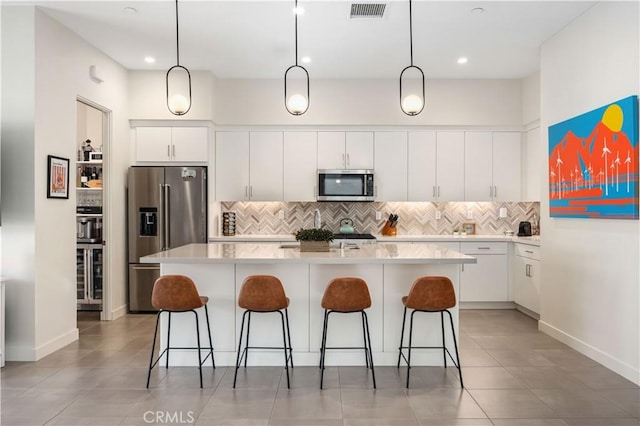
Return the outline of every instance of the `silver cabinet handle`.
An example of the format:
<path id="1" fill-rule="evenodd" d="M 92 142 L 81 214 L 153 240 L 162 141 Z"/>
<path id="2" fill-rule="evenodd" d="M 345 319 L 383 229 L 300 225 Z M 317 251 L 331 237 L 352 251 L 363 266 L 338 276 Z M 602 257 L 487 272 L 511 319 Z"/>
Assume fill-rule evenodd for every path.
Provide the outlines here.
<path id="1" fill-rule="evenodd" d="M 493 191 L 493 195 L 496 199 L 497 197 L 497 186 L 492 187 L 494 188 Z"/>
<path id="2" fill-rule="evenodd" d="M 347 162 L 347 167 L 351 166 L 350 165 L 350 156 L 347 152 L 346 156 Z"/>
<path id="3" fill-rule="evenodd" d="M 437 197 L 440 198 L 440 187 L 438 184 L 437 189 Z"/>
<path id="4" fill-rule="evenodd" d="M 482 250 L 490 250 L 490 247 L 477 247 L 477 249 Z"/>
<path id="5" fill-rule="evenodd" d="M 167 145 L 167 155 L 170 159 L 171 157 L 170 145 Z"/>
<path id="6" fill-rule="evenodd" d="M 464 264 L 461 264 L 461 272 L 464 272 Z"/>
<path id="7" fill-rule="evenodd" d="M 493 196 L 493 186 L 490 186 L 489 189 L 490 189 L 489 193 L 489 197 L 492 198 Z"/>
<path id="8" fill-rule="evenodd" d="M 345 155 L 343 152 L 342 157 L 342 163 L 343 167 L 346 167 Z"/>
<path id="9" fill-rule="evenodd" d="M 436 186 L 434 186 L 436 185 L 432 186 L 432 195 L 435 199 L 436 195 Z"/>
<path id="10" fill-rule="evenodd" d="M 248 194 L 248 185 L 245 185 L 245 199 L 247 199 L 249 195 Z"/>
<path id="11" fill-rule="evenodd" d="M 252 185 L 250 185 L 249 188 L 249 197 L 252 198 Z"/>
<path id="12" fill-rule="evenodd" d="M 175 158 L 175 145 L 172 145 L 172 156 L 174 160 Z"/>

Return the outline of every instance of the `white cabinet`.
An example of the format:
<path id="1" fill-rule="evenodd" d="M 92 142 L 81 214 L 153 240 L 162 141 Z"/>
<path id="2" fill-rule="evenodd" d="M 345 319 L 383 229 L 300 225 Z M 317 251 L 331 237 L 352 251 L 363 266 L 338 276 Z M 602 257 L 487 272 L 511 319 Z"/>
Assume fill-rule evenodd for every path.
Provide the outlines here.
<path id="1" fill-rule="evenodd" d="M 204 163 L 208 162 L 208 127 L 135 127 L 135 158 L 136 162 L 194 162 Z"/>
<path id="2" fill-rule="evenodd" d="M 282 200 L 282 187 L 283 159 L 282 132 L 271 132 L 221 131 L 216 133 L 216 200 L 223 201 L 277 201 Z"/>
<path id="3" fill-rule="evenodd" d="M 504 242 L 460 242 L 460 249 L 462 253 L 476 257 L 478 263 L 462 265 L 460 281 L 460 302 L 500 302 L 509 301 L 508 280 L 508 243 Z"/>
<path id="4" fill-rule="evenodd" d="M 465 132 L 464 162 L 465 178 L 464 185 L 464 201 L 519 201 L 521 197 L 521 132 Z"/>
<path id="5" fill-rule="evenodd" d="M 408 201 L 462 201 L 464 194 L 464 171 L 463 167 L 464 151 L 464 132 L 448 132 L 417 131 L 408 133 Z"/>
<path id="6" fill-rule="evenodd" d="M 516 243 L 514 246 L 514 256 L 512 262 L 512 268 L 514 280 L 514 299 L 515 303 L 536 314 L 540 313 L 540 258 L 539 247 L 526 244 Z"/>
<path id="7" fill-rule="evenodd" d="M 335 132 L 318 132 L 317 169 L 372 169 L 374 166 L 374 149 L 373 132 L 346 132 L 339 131 Z"/>
<path id="8" fill-rule="evenodd" d="M 253 201 L 279 201 L 283 199 L 283 132 L 266 131 L 264 132 L 250 132 L 250 158 L 249 162 L 250 170 L 249 176 L 250 180 L 249 185 L 249 199 Z"/>
<path id="9" fill-rule="evenodd" d="M 294 132 L 284 132 L 284 183 L 283 187 L 284 195 L 284 201 L 316 201 L 317 175 L 316 167 L 317 161 L 317 132 Z"/>
<path id="10" fill-rule="evenodd" d="M 374 144 L 375 149 L 374 153 L 375 187 L 376 185 L 375 193 L 376 199 L 383 201 L 407 201 L 407 132 L 397 131 L 392 132 L 376 132 Z"/>

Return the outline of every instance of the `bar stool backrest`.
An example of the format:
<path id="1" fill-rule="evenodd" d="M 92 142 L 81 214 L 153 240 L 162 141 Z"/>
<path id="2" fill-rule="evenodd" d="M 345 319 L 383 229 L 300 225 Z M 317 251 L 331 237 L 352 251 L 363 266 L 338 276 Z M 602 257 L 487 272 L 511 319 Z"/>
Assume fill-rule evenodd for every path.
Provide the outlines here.
<path id="1" fill-rule="evenodd" d="M 203 301 L 200 297 L 194 282 L 189 277 L 181 275 L 162 275 L 155 281 L 152 293 L 152 304 L 157 310 L 176 311 L 186 311 L 196 309 L 203 306 Z"/>
<path id="2" fill-rule="evenodd" d="M 270 312 L 287 308 L 289 304 L 289 300 L 286 296 L 282 283 L 278 278 L 270 275 L 252 275 L 245 278 L 238 296 L 238 304 L 240 308 L 258 312 Z"/>
<path id="3" fill-rule="evenodd" d="M 405 302 L 405 306 L 411 309 L 427 311 L 438 311 L 453 308 L 456 304 L 456 298 L 454 288 L 452 282 L 448 277 L 440 276 L 424 276 L 416 279 L 413 284 Z"/>
<path id="4" fill-rule="evenodd" d="M 371 299 L 367 284 L 363 279 L 354 277 L 340 277 L 334 279 L 330 282 L 325 290 L 321 304 L 322 308 L 340 312 L 355 312 L 363 310 L 371 306 Z"/>

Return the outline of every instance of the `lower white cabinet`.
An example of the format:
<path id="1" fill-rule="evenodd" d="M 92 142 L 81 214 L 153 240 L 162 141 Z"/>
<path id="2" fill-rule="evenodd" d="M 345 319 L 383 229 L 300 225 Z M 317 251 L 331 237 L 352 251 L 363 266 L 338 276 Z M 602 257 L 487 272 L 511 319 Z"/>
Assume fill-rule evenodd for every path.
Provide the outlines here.
<path id="1" fill-rule="evenodd" d="M 477 264 L 463 264 L 460 281 L 460 302 L 504 302 L 509 301 L 508 274 L 508 243 L 504 242 L 460 242 L 460 252 L 477 258 Z"/>
<path id="2" fill-rule="evenodd" d="M 517 243 L 514 246 L 514 255 L 512 264 L 514 281 L 514 300 L 516 304 L 521 306 L 536 314 L 540 314 L 540 258 L 539 247 Z"/>

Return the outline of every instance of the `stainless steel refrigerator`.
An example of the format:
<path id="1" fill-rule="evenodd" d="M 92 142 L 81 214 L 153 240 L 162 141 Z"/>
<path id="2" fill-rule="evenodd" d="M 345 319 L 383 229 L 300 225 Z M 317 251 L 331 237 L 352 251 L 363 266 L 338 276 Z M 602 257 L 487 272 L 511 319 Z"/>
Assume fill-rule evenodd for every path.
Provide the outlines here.
<path id="1" fill-rule="evenodd" d="M 128 179 L 128 270 L 129 310 L 133 312 L 155 311 L 151 303 L 151 295 L 154 282 L 160 274 L 159 264 L 140 264 L 139 259 L 143 256 L 192 243 L 207 243 L 207 167 L 150 167 L 134 166 L 129 168 Z"/>

